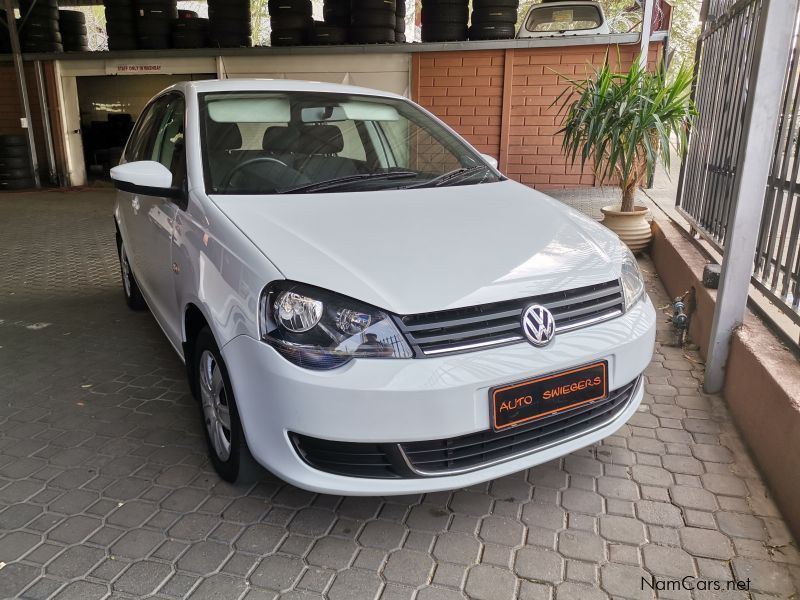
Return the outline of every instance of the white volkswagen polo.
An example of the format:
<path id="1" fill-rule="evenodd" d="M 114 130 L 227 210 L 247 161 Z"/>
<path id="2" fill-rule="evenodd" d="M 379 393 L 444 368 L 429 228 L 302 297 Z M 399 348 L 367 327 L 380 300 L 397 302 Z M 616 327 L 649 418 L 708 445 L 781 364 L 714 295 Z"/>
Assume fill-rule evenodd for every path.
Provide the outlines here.
<path id="1" fill-rule="evenodd" d="M 431 114 L 403 97 L 355 87 L 304 82 L 231 80 L 181 83 L 158 94 L 143 111 L 112 176 L 118 191 L 115 218 L 124 292 L 131 309 L 148 307 L 186 365 L 192 391 L 198 399 L 213 465 L 227 481 L 255 479 L 263 466 L 290 483 L 317 492 L 362 495 L 408 494 L 464 487 L 526 469 L 594 443 L 618 430 L 636 410 L 643 396 L 642 373 L 652 357 L 656 317 L 634 258 L 617 237 L 590 219 L 536 191 L 505 178 L 494 164 Z"/>

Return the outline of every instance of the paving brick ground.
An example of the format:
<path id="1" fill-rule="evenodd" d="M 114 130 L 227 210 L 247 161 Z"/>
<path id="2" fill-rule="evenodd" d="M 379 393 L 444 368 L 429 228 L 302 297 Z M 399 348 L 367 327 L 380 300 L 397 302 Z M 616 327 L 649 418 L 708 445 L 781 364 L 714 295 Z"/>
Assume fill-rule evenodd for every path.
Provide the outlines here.
<path id="1" fill-rule="evenodd" d="M 198 413 L 188 393 L 181 364 L 149 315 L 126 310 L 118 280 L 108 193 L 0 195 L 0 598 L 243 598 L 416 599 L 536 600 L 540 599 L 651 598 L 655 593 L 642 587 L 641 578 L 751 579 L 751 592 L 659 592 L 660 598 L 793 598 L 800 588 L 800 555 L 730 419 L 723 400 L 698 391 L 703 370 L 696 353 L 670 346 L 671 334 L 662 322 L 656 356 L 647 371 L 646 399 L 641 409 L 618 433 L 599 444 L 537 468 L 473 488 L 420 496 L 385 498 L 343 498 L 306 493 L 268 476 L 252 487 L 235 487 L 219 481 L 208 465 Z M 643 260 L 650 294 L 658 307 L 668 302 L 648 260 Z"/>

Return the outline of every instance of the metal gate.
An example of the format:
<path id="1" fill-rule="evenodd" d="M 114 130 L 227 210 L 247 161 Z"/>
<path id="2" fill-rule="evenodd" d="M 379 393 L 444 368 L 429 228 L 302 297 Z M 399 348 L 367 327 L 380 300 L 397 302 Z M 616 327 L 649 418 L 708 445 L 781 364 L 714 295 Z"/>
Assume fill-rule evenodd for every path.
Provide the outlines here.
<path id="1" fill-rule="evenodd" d="M 734 240 L 728 240 L 728 228 L 736 170 L 740 160 L 741 138 L 751 69 L 761 44 L 757 37 L 759 22 L 763 15 L 763 0 L 705 0 L 703 8 L 707 15 L 698 46 L 697 78 L 694 94 L 699 114 L 690 136 L 689 150 L 682 170 L 678 209 L 700 235 L 721 251 Z M 796 25 L 791 55 L 774 58 L 786 64 L 784 96 L 754 264 L 753 284 L 773 301 L 775 306 L 800 325 L 800 65 Z"/>

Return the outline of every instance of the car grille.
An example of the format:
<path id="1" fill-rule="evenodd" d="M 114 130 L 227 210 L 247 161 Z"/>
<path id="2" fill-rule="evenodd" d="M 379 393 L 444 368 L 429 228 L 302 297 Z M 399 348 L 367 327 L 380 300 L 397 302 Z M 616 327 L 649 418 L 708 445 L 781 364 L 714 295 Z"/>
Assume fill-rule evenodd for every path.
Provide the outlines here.
<path id="1" fill-rule="evenodd" d="M 539 304 L 548 308 L 555 318 L 557 332 L 564 332 L 598 323 L 622 315 L 624 310 L 624 300 L 622 288 L 619 279 L 610 282 L 532 297 L 450 310 L 397 317 L 396 322 L 407 338 L 417 357 L 423 357 L 476 350 L 522 341 L 521 315 L 525 308 L 531 304 Z"/>
<path id="2" fill-rule="evenodd" d="M 416 478 L 456 474 L 472 471 L 506 461 L 585 434 L 604 425 L 622 412 L 634 396 L 642 377 L 610 393 L 607 398 L 547 416 L 525 425 L 497 432 L 489 430 L 452 438 L 415 442 L 375 444 L 329 441 L 296 434 L 289 435 L 296 450 L 303 460 L 316 469 L 334 474 L 364 478 Z"/>

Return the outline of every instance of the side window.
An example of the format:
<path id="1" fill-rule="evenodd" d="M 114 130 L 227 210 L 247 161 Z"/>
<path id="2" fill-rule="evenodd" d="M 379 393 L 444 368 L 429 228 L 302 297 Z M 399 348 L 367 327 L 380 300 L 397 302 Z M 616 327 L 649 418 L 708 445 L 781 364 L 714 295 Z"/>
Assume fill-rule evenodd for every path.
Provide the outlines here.
<path id="1" fill-rule="evenodd" d="M 140 115 L 132 132 L 125 150 L 125 162 L 131 162 L 145 160 L 150 160 L 151 144 L 166 103 L 166 98 L 160 98 L 149 104 Z"/>
<path id="2" fill-rule="evenodd" d="M 174 174 L 173 185 L 177 185 L 182 181 L 184 173 L 184 133 L 185 103 L 182 96 L 169 96 L 163 113 L 163 117 L 157 127 L 149 159 L 159 162 L 169 169 Z"/>

